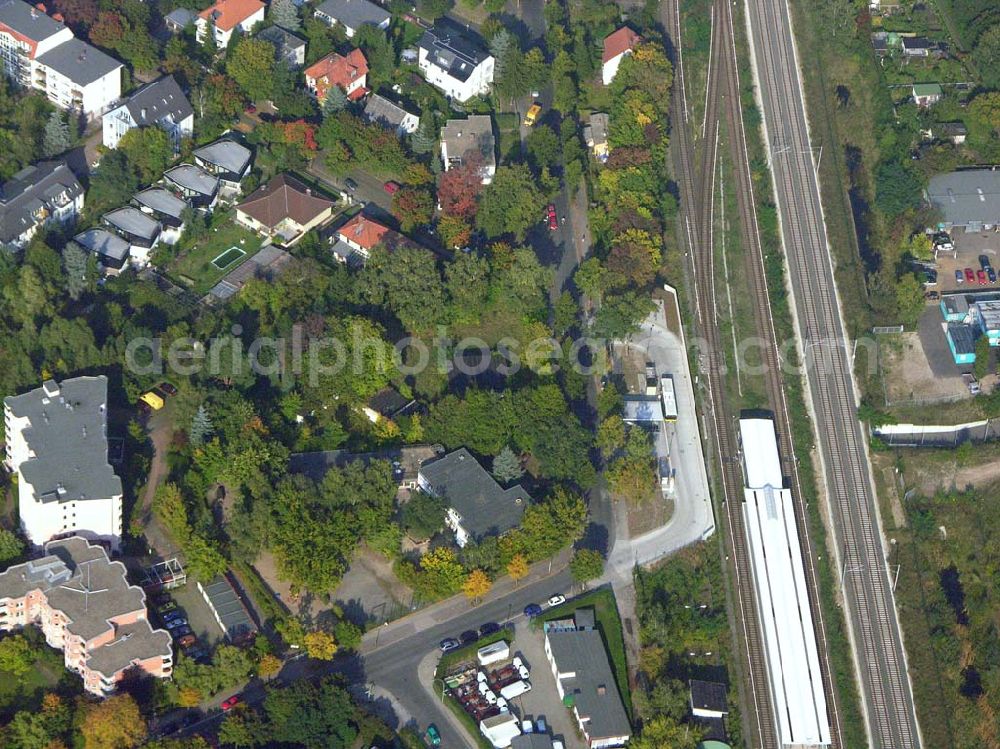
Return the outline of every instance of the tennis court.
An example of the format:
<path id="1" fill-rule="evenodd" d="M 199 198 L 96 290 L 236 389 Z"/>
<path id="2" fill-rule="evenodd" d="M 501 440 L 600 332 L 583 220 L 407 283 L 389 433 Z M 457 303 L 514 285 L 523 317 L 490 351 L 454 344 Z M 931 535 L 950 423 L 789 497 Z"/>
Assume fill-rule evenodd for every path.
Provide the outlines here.
<path id="1" fill-rule="evenodd" d="M 211 261 L 211 264 L 220 270 L 224 270 L 232 265 L 247 254 L 239 247 L 233 246 L 223 252 Z"/>

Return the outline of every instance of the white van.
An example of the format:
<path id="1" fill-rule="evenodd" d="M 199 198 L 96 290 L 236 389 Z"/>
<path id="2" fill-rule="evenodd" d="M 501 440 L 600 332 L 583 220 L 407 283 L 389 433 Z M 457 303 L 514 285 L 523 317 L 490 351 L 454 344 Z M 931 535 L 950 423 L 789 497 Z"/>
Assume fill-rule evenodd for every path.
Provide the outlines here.
<path id="1" fill-rule="evenodd" d="M 531 690 L 531 683 L 523 679 L 514 682 L 502 688 L 500 692 L 501 696 L 508 700 L 508 701 L 521 695 Z"/>

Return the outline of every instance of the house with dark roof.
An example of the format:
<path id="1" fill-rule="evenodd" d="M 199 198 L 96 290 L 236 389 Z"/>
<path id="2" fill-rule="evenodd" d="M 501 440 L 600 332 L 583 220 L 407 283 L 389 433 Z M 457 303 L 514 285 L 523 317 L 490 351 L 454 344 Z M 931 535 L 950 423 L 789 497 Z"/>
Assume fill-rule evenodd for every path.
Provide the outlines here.
<path id="1" fill-rule="evenodd" d="M 218 178 L 197 166 L 189 164 L 181 164 L 167 170 L 164 174 L 164 179 L 167 185 L 176 191 L 195 208 L 209 210 L 218 202 L 220 182 Z"/>
<path id="2" fill-rule="evenodd" d="M 471 540 L 478 541 L 487 536 L 500 536 L 516 528 L 520 523 L 526 508 L 533 500 L 519 483 L 504 490 L 465 448 L 460 448 L 438 459 L 422 465 L 418 477 L 418 487 L 426 493 L 443 499 L 448 506 L 445 524 L 454 532 L 457 545 L 464 547 Z"/>
<path id="3" fill-rule="evenodd" d="M 937 44 L 925 37 L 919 36 L 901 36 L 900 43 L 904 57 L 926 57 L 930 56 L 931 52 L 937 48 Z"/>
<path id="4" fill-rule="evenodd" d="M 247 35 L 257 23 L 262 23 L 265 19 L 265 4 L 259 0 L 218 0 L 212 5 L 199 12 L 195 20 L 197 42 L 204 44 L 213 37 L 217 49 L 226 49 L 234 33 Z"/>
<path id="5" fill-rule="evenodd" d="M 265 237 L 270 237 L 287 246 L 295 243 L 307 232 L 322 225 L 331 218 L 334 202 L 315 194 L 311 189 L 289 174 L 278 174 L 237 206 L 236 221 Z"/>
<path id="6" fill-rule="evenodd" d="M 362 25 L 372 25 L 384 30 L 388 30 L 391 20 L 391 14 L 379 6 L 367 0 L 326 0 L 315 8 L 315 17 L 332 27 L 338 25 L 343 26 L 347 38 L 352 38 Z"/>
<path id="7" fill-rule="evenodd" d="M 76 235 L 73 239 L 80 247 L 96 256 L 100 270 L 105 275 L 117 275 L 124 269 L 130 258 L 130 243 L 123 238 L 102 228 L 93 228 Z"/>
<path id="8" fill-rule="evenodd" d="M 275 47 L 276 58 L 282 61 L 291 69 L 297 69 L 303 66 L 305 61 L 306 41 L 300 37 L 281 27 L 274 25 L 261 30 L 258 34 L 257 38 L 267 41 Z"/>
<path id="9" fill-rule="evenodd" d="M 140 88 L 102 116 L 103 144 L 108 148 L 116 148 L 122 136 L 132 128 L 156 126 L 167 132 L 177 151 L 182 138 L 191 137 L 193 132 L 194 110 L 173 76 L 167 75 Z"/>
<path id="10" fill-rule="evenodd" d="M 395 131 L 399 137 L 414 133 L 418 129 L 420 121 L 419 115 L 411 113 L 379 94 L 372 94 L 366 101 L 364 115 L 367 121 L 374 123 Z"/>
<path id="11" fill-rule="evenodd" d="M 420 469 L 423 464 L 442 456 L 445 452 L 443 446 L 436 444 L 417 444 L 384 449 L 371 453 L 353 453 L 343 450 L 323 451 L 291 454 L 289 468 L 290 472 L 303 474 L 319 484 L 331 468 L 343 468 L 352 463 L 359 462 L 366 466 L 375 461 L 386 461 L 391 465 L 394 479 L 397 483 L 397 498 L 406 498 L 410 492 L 417 489 Z"/>
<path id="12" fill-rule="evenodd" d="M 177 34 L 181 33 L 188 27 L 195 23 L 196 15 L 194 12 L 186 8 L 176 8 L 164 17 L 164 24 L 167 30 L 172 34 Z"/>
<path id="13" fill-rule="evenodd" d="M 161 230 L 159 240 L 173 246 L 179 239 L 184 227 L 184 210 L 190 207 L 187 202 L 170 191 L 157 187 L 152 187 L 137 193 L 133 198 L 133 203 L 139 210 L 148 215 L 160 224 Z"/>
<path id="14" fill-rule="evenodd" d="M 54 223 L 66 226 L 75 221 L 83 209 L 84 201 L 84 190 L 78 179 L 63 160 L 42 162 L 26 167 L 14 175 L 12 179 L 0 186 L 0 246 L 15 250 L 23 249 L 40 229 Z"/>
<path id="15" fill-rule="evenodd" d="M 624 57 L 631 54 L 635 48 L 641 41 L 640 35 L 627 26 L 617 30 L 605 38 L 603 45 L 602 68 L 602 81 L 605 86 L 610 85 L 616 75 L 621 62 Z"/>
<path id="16" fill-rule="evenodd" d="M 620 747 L 627 743 L 631 735 L 631 728 L 605 646 L 601 631 L 594 627 L 593 610 L 577 610 L 572 620 L 546 621 L 543 626 L 545 633 L 544 650 L 556 682 L 559 698 L 571 709 L 588 747 Z"/>
<path id="17" fill-rule="evenodd" d="M 197 149 L 193 153 L 195 164 L 204 171 L 217 178 L 220 183 L 220 197 L 231 198 L 240 194 L 242 181 L 250 171 L 252 164 L 252 152 L 245 146 L 233 140 L 224 138 Z"/>
<path id="18" fill-rule="evenodd" d="M 9 568 L 0 575 L 0 631 L 13 632 L 32 624 L 43 632 L 47 645 L 63 651 L 65 668 L 81 676 L 85 690 L 98 698 L 110 695 L 130 672 L 136 671 L 157 678 L 169 678 L 173 670 L 171 636 L 166 630 L 153 627 L 148 620 L 145 594 L 141 588 L 128 583 L 124 563 L 110 561 L 104 548 L 78 536 L 48 542 L 41 557 Z"/>
<path id="19" fill-rule="evenodd" d="M 441 156 L 445 171 L 467 163 L 471 158 L 475 158 L 481 166 L 479 170 L 482 184 L 487 185 L 491 183 L 496 172 L 497 163 L 496 154 L 496 141 L 493 130 L 492 118 L 488 115 L 472 115 L 464 119 L 452 119 L 447 121 L 440 133 Z"/>
<path id="20" fill-rule="evenodd" d="M 418 66 L 426 81 L 440 90 L 447 96 L 464 103 L 473 97 L 488 94 L 494 78 L 495 60 L 486 49 L 482 39 L 469 30 L 446 18 L 441 18 L 423 34 L 418 46 Z"/>
<path id="21" fill-rule="evenodd" d="M 150 251 L 158 244 L 161 228 L 160 223 L 145 212 L 131 206 L 125 206 L 105 214 L 102 219 L 102 223 L 128 242 L 130 246 L 129 254 L 133 264 L 140 268 L 148 264 Z"/>
<path id="22" fill-rule="evenodd" d="M 17 475 L 18 509 L 21 527 L 29 540 L 38 547 L 60 535 L 75 534 L 106 543 L 116 550 L 120 542 L 122 521 L 122 484 L 108 461 L 107 422 L 107 377 L 103 376 L 68 378 L 61 383 L 47 379 L 42 386 L 23 394 L 4 398 L 6 437 L 5 464 Z"/>

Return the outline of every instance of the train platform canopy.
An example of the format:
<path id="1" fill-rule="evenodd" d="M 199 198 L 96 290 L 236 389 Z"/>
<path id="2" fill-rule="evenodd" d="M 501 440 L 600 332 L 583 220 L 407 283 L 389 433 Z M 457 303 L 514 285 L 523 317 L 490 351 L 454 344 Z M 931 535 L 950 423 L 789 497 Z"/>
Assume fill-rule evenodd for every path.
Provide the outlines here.
<path id="1" fill-rule="evenodd" d="M 629 395 L 624 397 L 623 412 L 623 420 L 629 423 L 654 423 L 658 424 L 664 420 L 664 415 L 662 403 L 660 397 L 656 395 Z"/>
<path id="2" fill-rule="evenodd" d="M 771 689 L 779 737 L 783 746 L 823 746 L 831 743 L 828 713 L 808 592 L 791 491 L 773 483 L 775 475 L 780 478 L 776 432 L 770 419 L 740 419 L 747 475 L 761 484 L 756 487 L 748 484 L 744 491 L 744 517 Z"/>
<path id="3" fill-rule="evenodd" d="M 740 420 L 740 435 L 744 460 L 746 486 L 754 489 L 758 489 L 770 486 L 779 489 L 785 485 L 778 451 L 776 434 L 773 420 L 768 418 L 745 418 Z"/>

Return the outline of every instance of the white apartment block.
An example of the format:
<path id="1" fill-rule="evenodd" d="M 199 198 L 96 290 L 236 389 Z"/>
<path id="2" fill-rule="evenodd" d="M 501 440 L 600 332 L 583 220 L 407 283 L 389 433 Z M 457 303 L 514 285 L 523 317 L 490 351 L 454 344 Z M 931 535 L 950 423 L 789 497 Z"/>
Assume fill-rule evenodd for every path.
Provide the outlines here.
<path id="1" fill-rule="evenodd" d="M 418 65 L 427 82 L 441 90 L 445 95 L 460 102 L 465 102 L 476 96 L 488 94 L 493 81 L 495 60 L 483 47 L 480 40 L 458 25 L 445 19 L 440 19 L 433 27 L 425 32 L 419 43 L 418 52 Z"/>
<path id="2" fill-rule="evenodd" d="M 74 534 L 106 543 L 114 550 L 118 548 L 122 532 L 122 484 L 108 461 L 107 425 L 107 377 L 98 376 L 67 379 L 60 383 L 48 379 L 42 386 L 25 394 L 4 398 L 4 419 L 6 435 L 5 465 L 17 474 L 20 522 L 23 531 L 32 544 L 40 546 L 55 538 Z"/>
<path id="3" fill-rule="evenodd" d="M 121 94 L 121 63 L 74 36 L 70 29 L 44 12 L 44 6 L 34 6 L 22 0 L 0 0 L 0 60 L 6 75 L 21 85 L 44 93 L 49 100 L 62 109 L 78 111 L 91 118 L 101 115 Z"/>
<path id="4" fill-rule="evenodd" d="M 179 150 L 181 140 L 193 135 L 194 110 L 172 75 L 167 75 L 140 88 L 102 116 L 103 144 L 109 148 L 116 148 L 120 140 L 129 130 L 139 127 L 158 126 L 169 135 L 175 150 Z"/>

